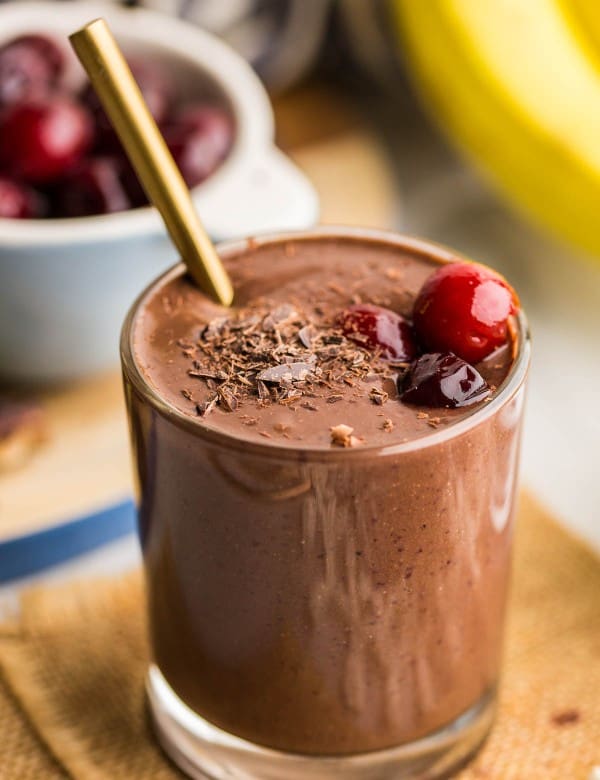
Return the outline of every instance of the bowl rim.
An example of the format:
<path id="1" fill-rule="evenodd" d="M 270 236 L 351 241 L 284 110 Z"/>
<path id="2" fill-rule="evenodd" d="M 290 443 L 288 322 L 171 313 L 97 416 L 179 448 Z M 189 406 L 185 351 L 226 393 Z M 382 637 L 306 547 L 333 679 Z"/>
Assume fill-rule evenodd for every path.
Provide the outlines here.
<path id="1" fill-rule="evenodd" d="M 517 333 L 517 349 L 509 372 L 489 402 L 475 406 L 459 420 L 443 428 L 435 429 L 419 438 L 385 444 L 367 445 L 350 449 L 313 447 L 295 448 L 273 442 L 261 442 L 235 436 L 229 432 L 203 425 L 201 418 L 194 418 L 182 412 L 165 399 L 144 375 L 135 355 L 134 332 L 136 317 L 150 296 L 174 278 L 185 273 L 185 265 L 178 263 L 159 276 L 143 290 L 131 306 L 122 326 L 120 340 L 121 365 L 126 387 L 127 383 L 153 411 L 177 427 L 197 437 L 207 445 L 235 452 L 251 453 L 268 458 L 299 462 L 335 462 L 377 457 L 389 457 L 422 450 L 462 436 L 482 422 L 489 419 L 513 399 L 525 384 L 531 359 L 531 336 L 525 312 L 521 308 L 515 318 Z M 474 261 L 466 255 L 434 241 L 394 231 L 352 226 L 326 225 L 302 231 L 284 231 L 260 234 L 249 238 L 222 241 L 217 246 L 218 253 L 225 259 L 253 248 L 272 245 L 282 246 L 287 242 L 307 242 L 331 239 L 354 243 L 366 241 L 437 261 L 440 265 L 458 261 Z"/>
<path id="2" fill-rule="evenodd" d="M 106 16 L 117 37 L 121 31 L 136 42 L 153 44 L 205 72 L 226 97 L 232 110 L 236 129 L 234 143 L 228 155 L 215 172 L 206 181 L 191 189 L 192 196 L 199 206 L 225 188 L 253 158 L 273 142 L 274 122 L 272 108 L 264 86 L 249 64 L 229 46 L 210 33 L 178 18 L 143 8 L 127 8 L 104 2 L 85 2 L 63 4 L 58 15 L 55 2 L 26 2 L 0 6 L 0 43 L 26 31 L 47 31 L 49 35 L 67 33 L 100 16 Z M 162 220 L 154 206 L 145 206 L 121 212 L 73 218 L 41 219 L 1 219 L 0 246 L 10 248 L 65 244 L 100 243 L 142 234 L 153 235 L 164 231 Z"/>

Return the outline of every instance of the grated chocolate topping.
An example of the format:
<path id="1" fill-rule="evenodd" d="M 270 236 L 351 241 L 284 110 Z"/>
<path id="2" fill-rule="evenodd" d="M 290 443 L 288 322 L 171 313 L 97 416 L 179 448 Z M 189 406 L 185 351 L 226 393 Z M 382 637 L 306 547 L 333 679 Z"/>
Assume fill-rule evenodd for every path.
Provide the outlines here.
<path id="1" fill-rule="evenodd" d="M 377 406 L 386 402 L 388 394 L 366 383 L 375 376 L 395 380 L 400 372 L 406 370 L 407 364 L 382 359 L 380 352 L 367 349 L 348 339 L 335 321 L 324 320 L 316 321 L 292 304 L 284 303 L 273 307 L 265 305 L 241 309 L 226 317 L 218 317 L 202 328 L 195 342 L 179 341 L 183 357 L 191 361 L 187 376 L 205 383 L 212 395 L 196 408 L 199 415 L 206 416 L 217 406 L 226 411 L 235 411 L 241 402 L 252 398 L 259 405 L 278 403 L 286 405 L 300 402 L 305 409 L 315 409 L 311 398 L 325 398 L 327 403 L 335 403 L 344 396 L 339 390 L 354 386 Z"/>

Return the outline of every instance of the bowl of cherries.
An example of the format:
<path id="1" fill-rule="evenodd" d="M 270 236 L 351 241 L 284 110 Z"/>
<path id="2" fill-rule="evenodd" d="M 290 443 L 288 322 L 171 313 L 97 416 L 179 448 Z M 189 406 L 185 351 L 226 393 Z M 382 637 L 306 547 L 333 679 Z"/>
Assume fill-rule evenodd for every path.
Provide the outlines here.
<path id="1" fill-rule="evenodd" d="M 212 238 L 219 240 L 266 230 L 304 228 L 313 225 L 318 215 L 316 196 L 305 176 L 274 146 L 273 116 L 267 94 L 250 67 L 224 43 L 194 26 L 147 10 L 83 3 L 64 4 L 27 2 L 0 6 L 0 378 L 21 381 L 63 381 L 103 370 L 116 363 L 119 327 L 130 303 L 148 282 L 177 259 L 158 215 L 149 203 L 94 92 L 68 44 L 68 35 L 95 17 L 105 16 L 124 50 L 142 92 L 193 195 L 195 203 Z"/>

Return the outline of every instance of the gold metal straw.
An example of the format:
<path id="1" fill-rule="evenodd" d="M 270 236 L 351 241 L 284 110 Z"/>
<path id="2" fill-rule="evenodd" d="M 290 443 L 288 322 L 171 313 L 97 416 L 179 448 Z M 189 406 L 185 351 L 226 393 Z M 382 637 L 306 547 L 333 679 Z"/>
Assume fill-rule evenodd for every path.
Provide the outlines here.
<path id="1" fill-rule="evenodd" d="M 230 305 L 233 298 L 232 284 L 214 247 L 201 224 L 191 199 L 189 191 L 149 110 L 128 65 L 104 19 L 97 19 L 70 36 L 70 41 L 123 145 L 128 156 L 147 194 L 160 213 L 171 237 L 191 275 L 201 289 L 224 305 Z"/>

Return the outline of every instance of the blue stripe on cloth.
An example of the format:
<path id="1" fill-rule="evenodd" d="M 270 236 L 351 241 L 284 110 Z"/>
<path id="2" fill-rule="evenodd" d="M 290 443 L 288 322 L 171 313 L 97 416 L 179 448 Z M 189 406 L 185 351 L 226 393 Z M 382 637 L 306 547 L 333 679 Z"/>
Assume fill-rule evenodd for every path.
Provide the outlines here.
<path id="1" fill-rule="evenodd" d="M 31 575 L 94 550 L 103 545 L 120 538 L 136 530 L 135 505 L 130 499 L 96 512 L 34 533 L 8 539 L 0 544 L 0 584 Z"/>

